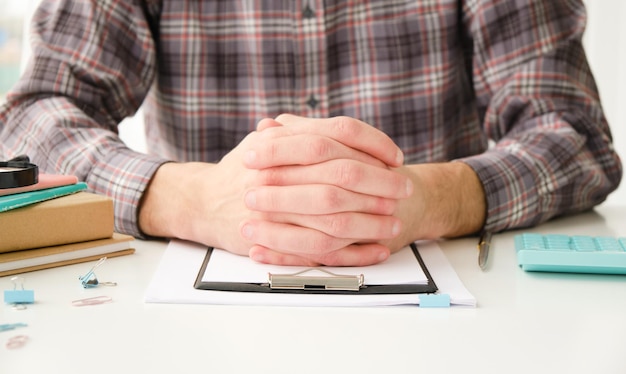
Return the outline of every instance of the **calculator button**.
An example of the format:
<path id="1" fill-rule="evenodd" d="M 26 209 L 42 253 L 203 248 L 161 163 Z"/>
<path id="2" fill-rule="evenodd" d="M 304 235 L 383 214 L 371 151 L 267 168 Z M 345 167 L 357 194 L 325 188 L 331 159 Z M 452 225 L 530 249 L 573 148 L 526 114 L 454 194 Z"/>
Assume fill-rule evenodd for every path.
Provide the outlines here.
<path id="1" fill-rule="evenodd" d="M 591 237 L 587 236 L 572 236 L 571 241 L 571 245 L 573 250 L 586 252 L 589 251 L 594 251 L 598 250 L 595 240 Z"/>
<path id="2" fill-rule="evenodd" d="M 530 249 L 544 249 L 545 247 L 544 239 L 542 235 L 538 234 L 526 233 L 527 234 L 522 234 L 520 237 L 522 242 L 522 246 L 525 248 Z"/>
<path id="3" fill-rule="evenodd" d="M 594 239 L 598 248 L 603 251 L 622 251 L 622 248 L 617 239 L 610 237 L 597 237 Z"/>
<path id="4" fill-rule="evenodd" d="M 570 250 L 570 237 L 566 235 L 551 234 L 549 235 L 545 235 L 544 240 L 546 244 L 546 249 L 553 250 L 562 251 L 566 251 Z"/>

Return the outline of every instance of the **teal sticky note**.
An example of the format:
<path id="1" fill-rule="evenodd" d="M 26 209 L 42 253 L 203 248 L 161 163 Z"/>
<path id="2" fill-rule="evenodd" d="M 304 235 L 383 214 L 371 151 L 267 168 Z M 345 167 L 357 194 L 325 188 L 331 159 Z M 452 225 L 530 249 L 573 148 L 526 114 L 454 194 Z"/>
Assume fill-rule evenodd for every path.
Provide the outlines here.
<path id="1" fill-rule="evenodd" d="M 419 294 L 419 307 L 437 308 L 450 307 L 450 296 L 447 294 Z"/>

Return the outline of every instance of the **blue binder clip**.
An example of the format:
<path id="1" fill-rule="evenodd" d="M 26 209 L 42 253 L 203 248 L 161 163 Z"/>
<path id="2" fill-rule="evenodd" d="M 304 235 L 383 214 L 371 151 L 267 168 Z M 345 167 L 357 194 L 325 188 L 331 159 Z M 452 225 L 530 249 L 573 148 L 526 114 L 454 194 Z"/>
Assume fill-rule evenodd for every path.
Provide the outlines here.
<path id="1" fill-rule="evenodd" d="M 34 303 L 34 290 L 24 290 L 24 278 L 15 276 L 17 277 L 10 278 L 14 285 L 14 290 L 4 290 L 4 299 L 5 303 L 10 304 L 30 304 Z M 18 289 L 18 282 L 20 285 L 20 289 Z"/>
<path id="2" fill-rule="evenodd" d="M 85 288 L 94 288 L 100 285 L 111 286 L 115 286 L 118 284 L 114 282 L 99 282 L 95 274 L 95 269 L 101 265 L 105 260 L 106 262 L 107 257 L 102 257 L 85 275 L 78 277 L 84 289 Z"/>

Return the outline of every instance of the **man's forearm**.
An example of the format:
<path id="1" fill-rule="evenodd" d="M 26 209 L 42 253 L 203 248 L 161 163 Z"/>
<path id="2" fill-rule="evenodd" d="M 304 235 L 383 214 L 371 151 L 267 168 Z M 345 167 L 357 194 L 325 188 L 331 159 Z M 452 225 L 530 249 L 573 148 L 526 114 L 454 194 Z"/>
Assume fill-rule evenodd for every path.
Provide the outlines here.
<path id="1" fill-rule="evenodd" d="M 455 237 L 472 234 L 481 230 L 485 221 L 486 211 L 486 201 L 482 185 L 476 174 L 470 166 L 461 162 L 451 162 L 447 163 L 407 165 L 399 170 L 410 176 L 415 186 L 414 194 L 406 201 L 399 213 L 406 225 L 404 241 L 409 242 L 421 239 L 434 239 L 442 237 Z"/>
<path id="2" fill-rule="evenodd" d="M 202 193 L 198 191 L 194 191 L 189 180 L 192 176 L 206 173 L 211 164 L 195 163 L 165 163 L 158 169 L 143 196 L 139 212 L 139 226 L 142 232 L 146 235 L 157 237 L 173 237 L 191 239 L 191 234 L 184 227 L 191 227 L 190 216 L 191 208 L 197 205 L 193 200 L 196 193 Z"/>

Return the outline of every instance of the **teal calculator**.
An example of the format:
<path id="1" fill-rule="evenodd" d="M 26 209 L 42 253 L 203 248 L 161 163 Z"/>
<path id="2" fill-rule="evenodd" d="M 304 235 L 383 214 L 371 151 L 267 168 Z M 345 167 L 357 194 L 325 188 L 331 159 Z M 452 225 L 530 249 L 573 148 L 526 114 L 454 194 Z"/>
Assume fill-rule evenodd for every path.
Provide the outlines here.
<path id="1" fill-rule="evenodd" d="M 626 274 L 626 238 L 621 238 L 601 236 L 589 236 L 573 235 L 524 233 L 514 237 L 517 258 L 519 266 L 526 271 L 585 273 L 610 274 Z"/>

